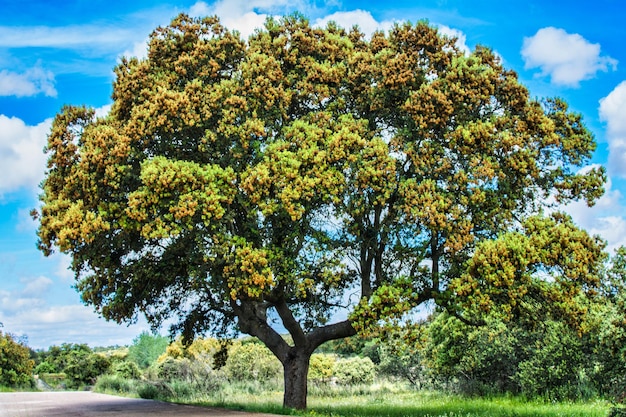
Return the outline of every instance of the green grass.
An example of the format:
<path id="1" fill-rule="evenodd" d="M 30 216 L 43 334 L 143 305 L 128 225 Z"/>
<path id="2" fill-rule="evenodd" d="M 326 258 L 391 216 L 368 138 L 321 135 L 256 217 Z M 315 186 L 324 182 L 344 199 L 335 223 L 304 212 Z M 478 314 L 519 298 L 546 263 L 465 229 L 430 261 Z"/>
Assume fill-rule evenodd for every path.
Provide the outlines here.
<path id="1" fill-rule="evenodd" d="M 310 417 L 493 417 L 608 417 L 611 405 L 604 401 L 574 402 L 552 402 L 537 400 L 527 400 L 520 397 L 505 396 L 488 398 L 470 398 L 437 392 L 412 391 L 401 386 L 390 384 L 338 388 L 334 387 L 310 387 L 307 411 L 282 409 L 282 389 L 278 383 L 264 384 L 249 382 L 219 384 L 207 390 L 202 390 L 181 382 L 167 384 L 169 396 L 156 395 L 158 399 L 180 403 L 266 413 Z M 96 390 L 137 397 L 137 390 L 145 389 L 146 382 L 136 381 L 129 383 L 116 377 L 105 378 L 96 385 Z"/>
<path id="2" fill-rule="evenodd" d="M 396 392 L 385 390 L 378 392 L 364 390 L 360 393 L 344 396 L 335 393 L 328 395 L 309 395 L 307 411 L 286 410 L 281 407 L 282 399 L 282 392 L 266 392 L 261 395 L 242 392 L 234 393 L 221 393 L 219 397 L 207 398 L 201 401 L 193 401 L 193 404 L 249 411 L 311 417 L 466 417 L 606 417 L 609 413 L 610 405 L 603 401 L 581 402 L 546 402 L 538 400 L 527 400 L 517 397 L 469 398 L 439 393 L 406 391 Z"/>
<path id="3" fill-rule="evenodd" d="M 311 398 L 309 402 L 310 412 L 304 415 L 341 417 L 368 417 L 372 416 L 387 417 L 402 417 L 406 416 L 423 417 L 556 417 L 606 417 L 610 407 L 605 403 L 600 402 L 584 403 L 546 403 L 538 401 L 529 401 L 513 397 L 485 398 L 465 398 L 441 394 L 425 393 L 397 393 L 368 396 L 358 396 L 347 398 L 335 398 L 331 399 L 319 398 Z"/>

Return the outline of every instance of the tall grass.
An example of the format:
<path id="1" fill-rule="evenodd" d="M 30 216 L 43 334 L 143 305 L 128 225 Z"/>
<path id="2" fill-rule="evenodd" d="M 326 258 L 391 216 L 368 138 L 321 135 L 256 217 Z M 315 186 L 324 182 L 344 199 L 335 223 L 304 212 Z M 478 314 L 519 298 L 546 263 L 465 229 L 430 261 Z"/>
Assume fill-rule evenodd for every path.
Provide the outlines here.
<path id="1" fill-rule="evenodd" d="M 177 380 L 168 382 L 127 380 L 113 375 L 99 378 L 95 388 L 97 391 L 197 405 L 267 413 L 313 417 L 521 417 L 605 417 L 609 415 L 610 405 L 603 401 L 581 402 L 553 402 L 538 400 L 527 400 L 520 397 L 504 396 L 485 398 L 472 398 L 427 391 L 413 391 L 402 385 L 385 382 L 369 385 L 361 385 L 344 387 L 312 384 L 309 391 L 308 403 L 309 407 L 306 411 L 282 409 L 282 381 L 261 382 L 253 381 L 231 382 L 226 380 L 197 382 Z"/>
<path id="2" fill-rule="evenodd" d="M 551 403 L 539 401 L 530 401 L 515 397 L 469 398 L 438 393 L 410 392 L 402 392 L 391 395 L 386 393 L 376 395 L 343 397 L 344 398 L 311 397 L 309 401 L 310 412 L 301 415 L 344 417 L 402 417 L 406 416 L 425 417 L 566 417 L 606 417 L 609 409 L 608 404 L 601 402 L 579 403 Z"/>
<path id="3" fill-rule="evenodd" d="M 550 403 L 538 401 L 529 401 L 519 398 L 466 398 L 436 393 L 405 393 L 373 395 L 358 395 L 347 397 L 334 396 L 328 397 L 309 396 L 307 411 L 286 410 L 281 408 L 282 396 L 277 396 L 258 398 L 235 397 L 215 403 L 207 401 L 195 404 L 223 407 L 241 410 L 280 414 L 319 417 L 491 417 L 607 417 L 610 407 L 605 402 L 571 403 Z"/>

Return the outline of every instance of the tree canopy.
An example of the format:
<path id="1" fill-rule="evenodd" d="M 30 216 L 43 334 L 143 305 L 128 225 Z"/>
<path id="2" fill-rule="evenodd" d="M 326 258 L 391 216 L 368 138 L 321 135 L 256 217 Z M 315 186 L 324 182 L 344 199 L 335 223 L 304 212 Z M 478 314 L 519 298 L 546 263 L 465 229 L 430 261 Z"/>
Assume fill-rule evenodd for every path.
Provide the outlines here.
<path id="1" fill-rule="evenodd" d="M 357 27 L 347 31 L 332 23 L 325 28 L 314 28 L 299 14 L 269 21 L 246 41 L 222 26 L 216 17 L 196 19 L 181 15 L 151 34 L 147 59 L 124 58 L 116 68 L 111 112 L 98 118 L 90 108 L 66 106 L 55 118 L 47 145 L 48 171 L 42 186 L 39 235 L 41 248 L 47 255 L 57 250 L 70 255 L 81 297 L 107 319 L 124 322 L 143 314 L 156 326 L 168 319 L 178 321 L 172 329 L 190 338 L 197 333 L 236 330 L 256 336 L 282 361 L 285 371 L 285 406 L 303 408 L 306 404 L 306 376 L 310 355 L 322 343 L 372 329 L 386 321 L 398 319 L 429 300 L 469 322 L 496 305 L 515 315 L 523 297 L 532 296 L 568 313 L 571 295 L 596 286 L 595 269 L 603 244 L 577 228 L 566 215 L 544 216 L 544 207 L 582 198 L 590 204 L 603 193 L 604 169 L 585 169 L 596 144 L 580 118 L 561 99 L 535 100 L 491 50 L 482 46 L 467 54 L 425 22 L 401 24 L 367 38 Z M 293 343 L 280 337 L 285 328 Z"/>

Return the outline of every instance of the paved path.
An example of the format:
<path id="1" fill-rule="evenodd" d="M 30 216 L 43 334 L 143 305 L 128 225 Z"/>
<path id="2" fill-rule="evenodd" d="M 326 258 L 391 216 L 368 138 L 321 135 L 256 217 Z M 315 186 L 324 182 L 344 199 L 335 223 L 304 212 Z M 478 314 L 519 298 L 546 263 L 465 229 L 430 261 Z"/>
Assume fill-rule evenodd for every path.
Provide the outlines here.
<path id="1" fill-rule="evenodd" d="M 89 392 L 19 392 L 17 393 L 0 393 L 0 417 L 131 417 L 148 416 L 152 417 L 163 416 L 198 417 L 272 417 L 267 414 L 254 414 L 220 409 L 199 407 L 173 404 L 149 400 L 119 397 Z"/>

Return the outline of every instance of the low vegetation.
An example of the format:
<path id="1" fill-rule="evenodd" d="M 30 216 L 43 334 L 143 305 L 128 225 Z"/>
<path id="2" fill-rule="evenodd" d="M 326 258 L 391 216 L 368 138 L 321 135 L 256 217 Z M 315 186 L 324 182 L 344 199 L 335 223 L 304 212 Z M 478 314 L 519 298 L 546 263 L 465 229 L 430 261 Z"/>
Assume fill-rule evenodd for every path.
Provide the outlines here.
<path id="1" fill-rule="evenodd" d="M 25 342 L 15 338 L 12 334 L 0 332 L 0 386 L 17 387 L 25 388 L 33 386 L 33 382 L 32 371 L 35 363 L 30 357 L 30 352 Z"/>
<path id="2" fill-rule="evenodd" d="M 439 314 L 414 333 L 412 346 L 406 343 L 408 336 L 399 332 L 369 339 L 353 338 L 329 344 L 311 358 L 309 378 L 309 406 L 307 412 L 283 408 L 281 401 L 283 383 L 280 364 L 267 348 L 252 338 L 226 342 L 209 338 L 197 340 L 186 348 L 180 340 L 172 342 L 157 359 L 137 377 L 130 378 L 114 370 L 98 378 L 95 390 L 114 394 L 200 405 L 280 414 L 310 416 L 427 416 L 431 417 L 516 416 L 609 416 L 613 406 L 607 393 L 592 385 L 598 376 L 588 375 L 583 378 L 581 341 L 592 338 L 580 338 L 578 344 L 572 344 L 574 329 L 557 328 L 563 337 L 557 341 L 550 332 L 544 339 L 552 340 L 554 346 L 547 346 L 543 339 L 533 342 L 555 355 L 560 351 L 570 352 L 571 357 L 555 356 L 560 367 L 569 367 L 573 379 L 548 377 L 552 375 L 562 375 L 554 366 L 535 369 L 536 383 L 529 388 L 522 382 L 529 371 L 523 360 L 513 361 L 513 355 L 520 355 L 521 345 L 530 344 L 528 339 L 513 340 L 520 332 L 510 331 L 506 344 L 497 331 L 504 323 L 477 329 L 466 327 L 445 314 Z M 437 356 L 441 349 L 443 332 L 451 338 L 463 338 L 465 349 Z M 507 372 L 497 364 L 506 360 L 512 361 L 509 377 L 518 383 L 502 384 Z M 492 381 L 481 377 L 492 371 Z M 463 356 L 455 368 L 452 364 L 460 358 L 454 354 Z M 591 362 L 599 367 L 595 356 Z M 532 364 L 538 360 L 530 357 Z"/>
<path id="3" fill-rule="evenodd" d="M 434 417 L 515 416 L 618 416 L 626 386 L 624 382 L 625 356 L 621 354 L 622 325 L 618 318 L 625 313 L 620 265 L 626 265 L 626 250 L 620 249 L 614 257 L 612 267 L 604 271 L 613 283 L 603 296 L 604 303 L 589 303 L 586 318 L 575 326 L 545 317 L 536 322 L 491 320 L 483 327 L 469 326 L 444 312 L 438 312 L 419 324 L 385 331 L 367 338 L 355 337 L 328 343 L 311 356 L 309 376 L 309 406 L 307 411 L 284 408 L 282 404 L 283 377 L 280 363 L 267 347 L 254 338 L 231 340 L 200 338 L 187 345 L 180 338 L 171 342 L 164 336 L 142 333 L 127 347 L 92 348 L 83 344 L 66 344 L 35 352 L 9 334 L 2 334 L 2 386 L 14 389 L 33 389 L 35 375 L 50 389 L 92 389 L 104 393 L 208 406 L 302 416 L 430 416 Z M 9 363 L 16 369 L 25 369 L 21 374 L 9 369 Z"/>
<path id="4" fill-rule="evenodd" d="M 623 357 L 614 353 L 614 343 L 620 340 L 616 319 L 623 304 L 617 296 L 611 304 L 591 305 L 587 320 L 578 327 L 571 327 L 549 319 L 537 324 L 493 320 L 482 327 L 469 326 L 442 312 L 434 314 L 426 322 L 365 338 L 355 337 L 329 343 L 311 356 L 309 378 L 309 406 L 307 411 L 284 408 L 282 404 L 283 377 L 280 363 L 263 344 L 253 338 L 230 340 L 200 338 L 186 346 L 180 338 L 170 343 L 164 336 L 142 333 L 127 347 L 92 348 L 79 344 L 66 344 L 35 352 L 4 334 L 2 348 L 19 351 L 32 372 L 51 389 L 92 389 L 105 393 L 199 405 L 300 416 L 410 416 L 449 417 L 500 416 L 619 416 L 623 391 Z M 32 373 L 22 378 L 21 389 L 34 387 Z M 21 384 L 5 382 L 9 372 L 3 370 L 3 386 L 15 388 Z"/>

